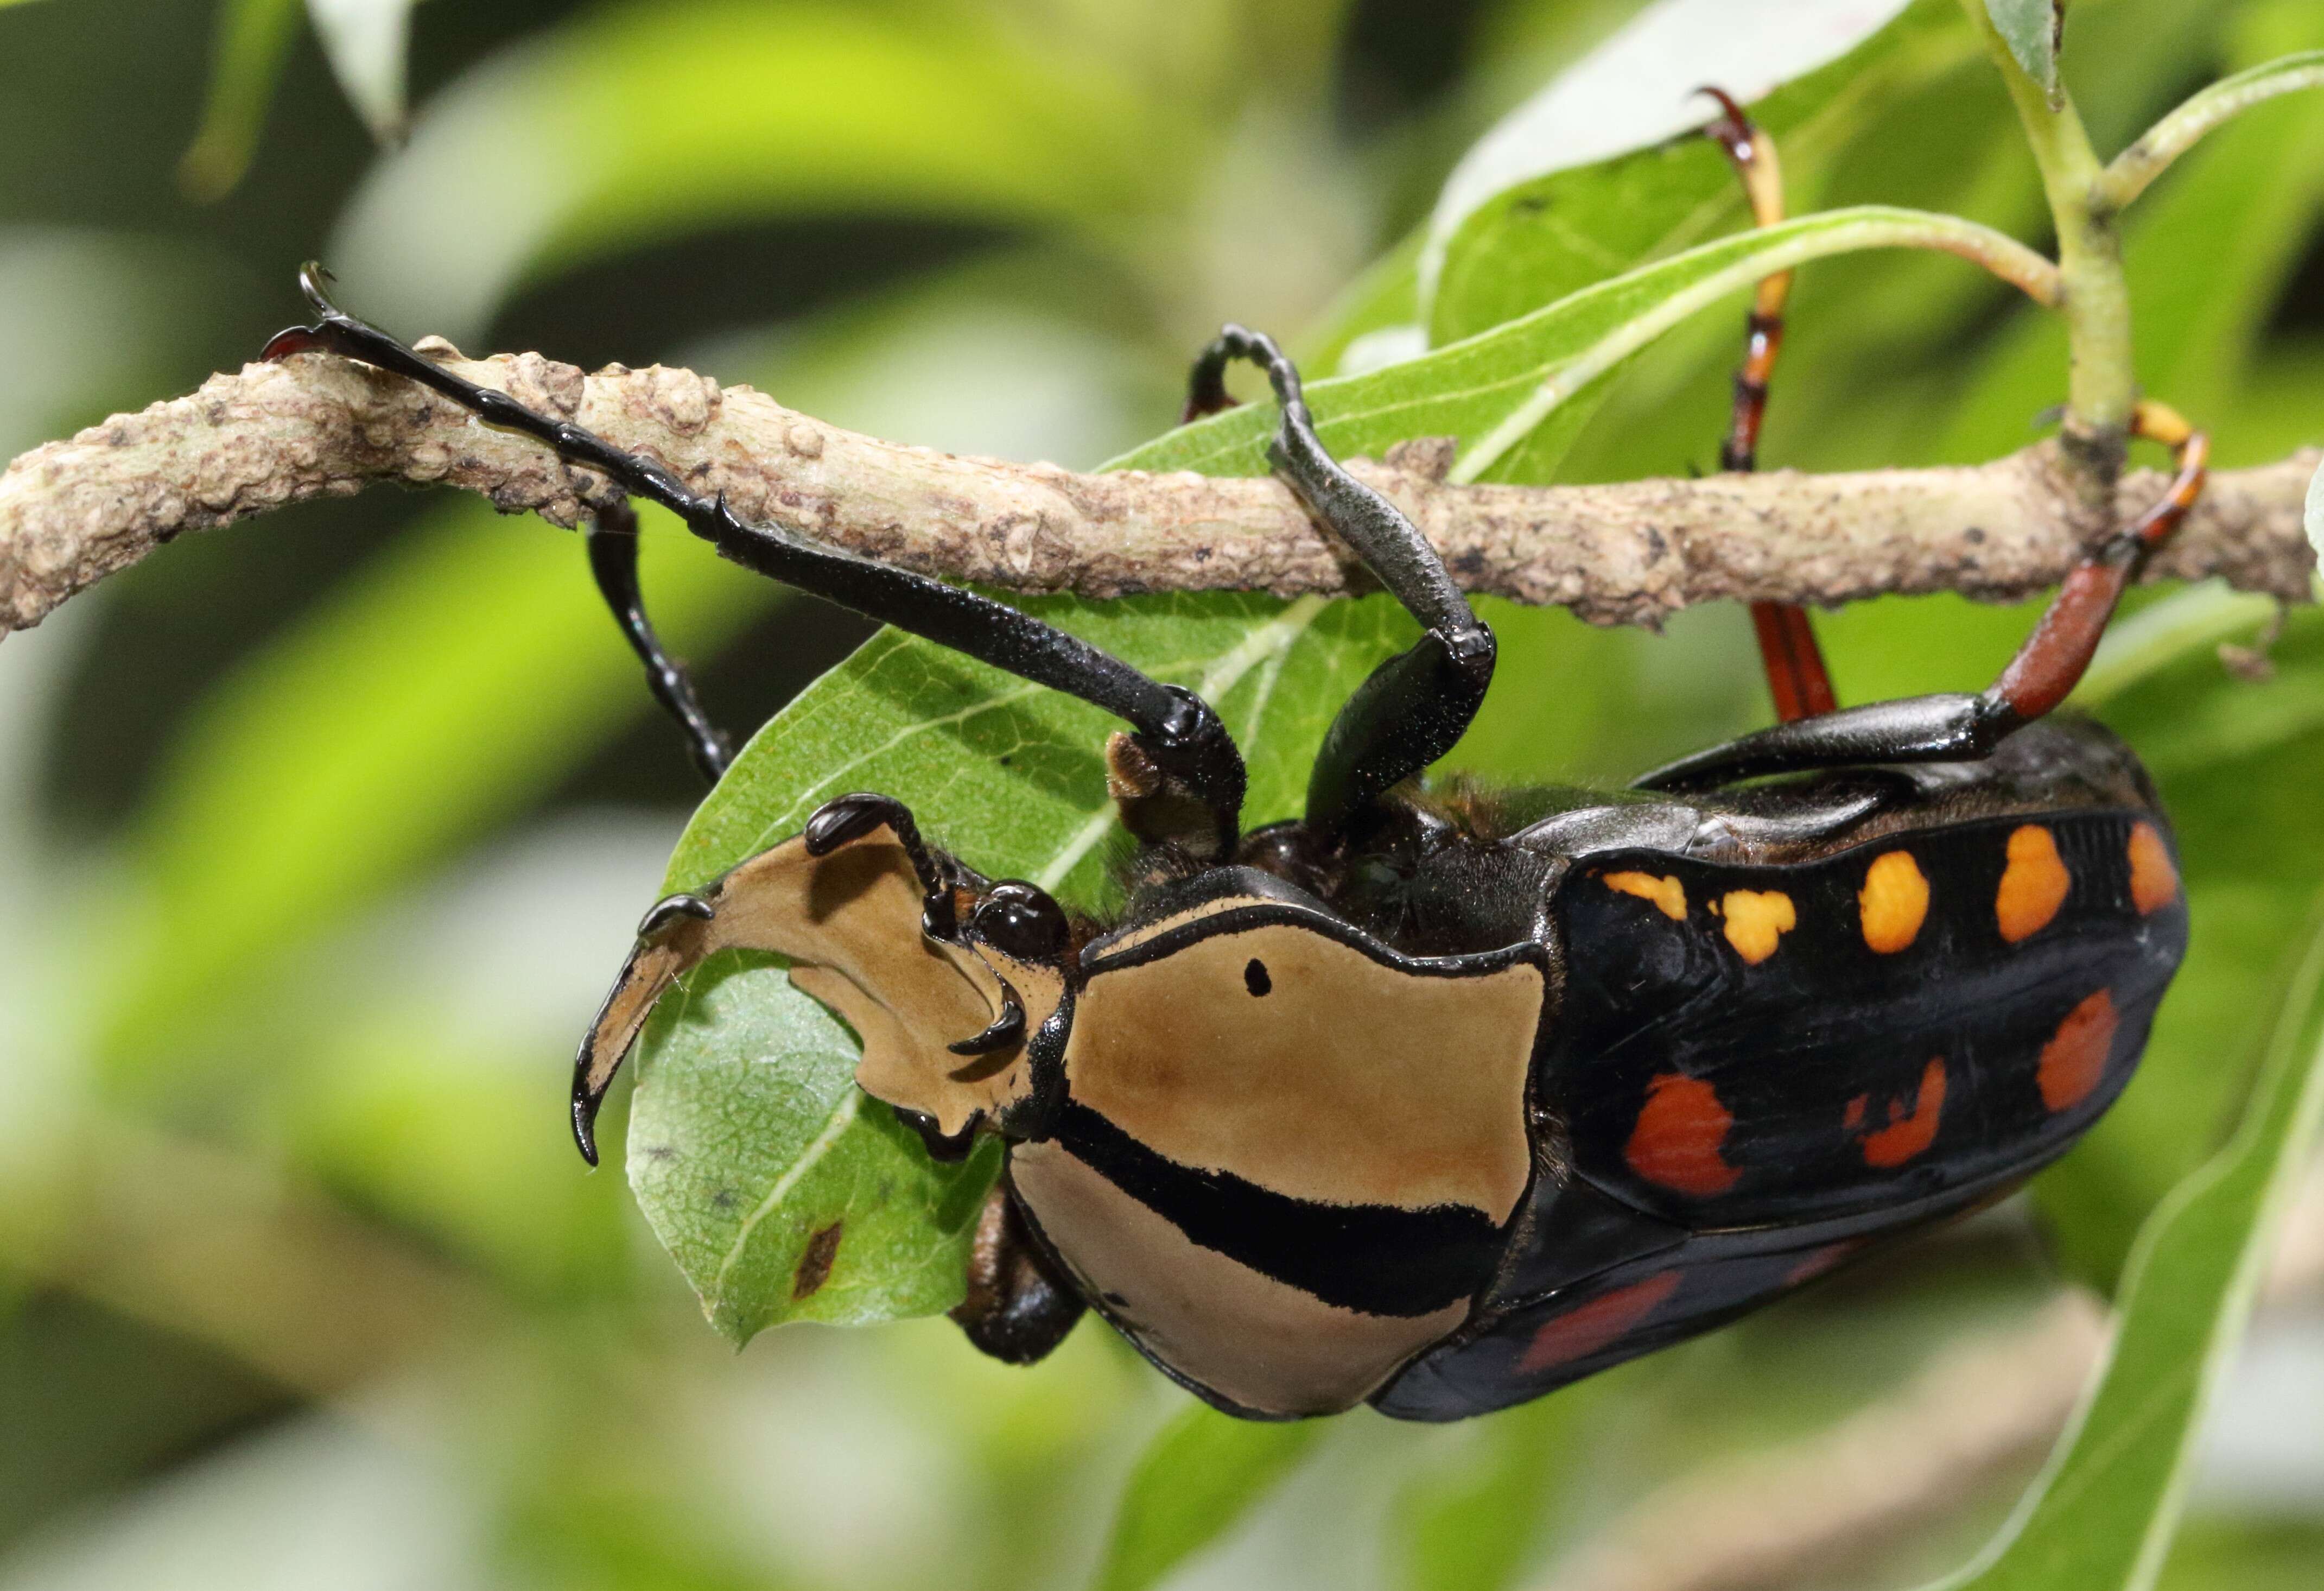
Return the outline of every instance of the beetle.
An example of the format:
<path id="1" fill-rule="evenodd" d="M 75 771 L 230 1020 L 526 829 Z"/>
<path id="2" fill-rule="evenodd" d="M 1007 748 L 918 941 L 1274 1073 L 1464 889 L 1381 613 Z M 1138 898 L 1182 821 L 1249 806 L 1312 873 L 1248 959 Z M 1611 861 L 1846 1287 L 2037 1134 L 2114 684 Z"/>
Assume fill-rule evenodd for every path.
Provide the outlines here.
<path id="1" fill-rule="evenodd" d="M 572 1128 L 593 1164 L 595 1111 L 659 994 L 722 948 L 770 950 L 862 1041 L 857 1080 L 947 1161 L 997 1135 L 1006 1166 L 979 1223 L 957 1320 L 986 1353 L 1031 1363 L 1093 1309 L 1164 1373 L 1228 1413 L 1283 1420 L 1370 1404 L 1397 1417 L 1442 1421 L 1503 1407 L 1727 1321 L 1881 1244 L 1999 1198 L 2067 1149 L 2123 1090 L 2187 939 L 2170 823 L 2135 755 L 2098 725 L 2047 717 L 2083 671 L 2123 589 L 2200 491 L 2205 441 L 2154 406 L 2145 429 L 2178 445 L 2182 466 L 2167 495 L 2073 571 L 2017 656 L 1990 689 L 1835 709 L 1803 615 L 1756 615 L 1783 721 L 1602 792 L 1425 785 L 1486 698 L 1495 640 L 1415 525 L 1334 461 L 1316 435 L 1296 367 L 1267 337 L 1230 326 L 1194 367 L 1188 415 L 1222 408 L 1231 362 L 1263 367 L 1281 410 L 1270 455 L 1282 477 L 1424 630 L 1357 688 L 1323 739 L 1300 817 L 1244 831 L 1241 755 L 1210 705 L 991 598 L 745 520 L 660 465 L 458 376 L 334 305 L 314 265 L 301 278 L 318 319 L 275 337 L 264 357 L 324 350 L 405 376 L 666 508 L 742 565 L 1100 707 L 1127 723 L 1105 745 L 1109 788 L 1135 845 L 1118 914 L 1093 917 L 933 845 L 901 801 L 870 792 L 838 797 L 784 841 L 650 911 L 576 1059 Z M 597 580 L 708 775 L 731 756 L 644 616 L 626 502 L 599 508 L 589 544 Z M 1747 467 L 1774 339 L 1763 294 L 1726 463 Z"/>

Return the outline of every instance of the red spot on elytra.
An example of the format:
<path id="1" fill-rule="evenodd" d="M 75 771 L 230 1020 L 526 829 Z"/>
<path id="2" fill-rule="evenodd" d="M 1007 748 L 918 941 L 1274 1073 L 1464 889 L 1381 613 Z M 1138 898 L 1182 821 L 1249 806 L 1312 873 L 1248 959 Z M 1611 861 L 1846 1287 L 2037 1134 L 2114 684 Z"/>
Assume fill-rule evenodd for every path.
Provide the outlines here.
<path id="1" fill-rule="evenodd" d="M 1865 1118 L 1868 1103 L 1868 1096 L 1859 1095 L 1849 1100 L 1844 1115 L 1844 1127 L 1852 1132 L 1861 1127 Z"/>
<path id="2" fill-rule="evenodd" d="M 1722 1159 L 1721 1148 L 1734 1120 L 1708 1082 L 1669 1072 L 1651 1078 L 1647 1096 L 1624 1152 L 1630 1169 L 1647 1181 L 1690 1196 L 1709 1197 L 1725 1193 L 1733 1187 L 1740 1173 Z"/>
<path id="3" fill-rule="evenodd" d="M 2036 1079 L 2045 1105 L 2053 1113 L 2069 1109 L 2090 1096 L 2104 1074 L 2118 1020 L 2108 991 L 2102 988 L 2081 1001 L 2064 1019 L 2041 1052 Z"/>
<path id="4" fill-rule="evenodd" d="M 1528 1374 L 1586 1358 L 1608 1347 L 1642 1323 L 1676 1288 L 1683 1276 L 1679 1271 L 1661 1272 L 1601 1296 L 1545 1321 L 1536 1331 L 1517 1368 L 1519 1374 Z"/>
<path id="5" fill-rule="evenodd" d="M 1927 1150 L 1935 1141 L 1947 1089 L 1947 1075 L 1942 1059 L 1932 1059 L 1924 1068 L 1912 1114 L 1904 1115 L 1901 1102 L 1892 1100 L 1888 1108 L 1888 1125 L 1864 1137 L 1862 1147 L 1865 1162 L 1875 1168 L 1888 1169 L 1903 1165 Z"/>
<path id="6" fill-rule="evenodd" d="M 1830 1271 L 1863 1245 L 1862 1238 L 1847 1238 L 1831 1243 L 1811 1251 L 1800 1258 L 1784 1275 L 1784 1286 L 1796 1287 Z"/>

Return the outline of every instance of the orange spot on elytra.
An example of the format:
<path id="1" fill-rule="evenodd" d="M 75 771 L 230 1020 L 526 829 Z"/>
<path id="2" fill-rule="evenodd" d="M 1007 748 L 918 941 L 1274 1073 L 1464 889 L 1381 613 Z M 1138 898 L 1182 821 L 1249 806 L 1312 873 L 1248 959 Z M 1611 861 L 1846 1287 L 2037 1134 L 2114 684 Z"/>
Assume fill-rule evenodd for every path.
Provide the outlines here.
<path id="1" fill-rule="evenodd" d="M 2127 846 L 2131 897 L 2140 914 L 2149 914 L 2171 903 L 2179 895 L 2180 879 L 2166 844 L 2153 823 L 2141 821 L 2134 827 Z"/>
<path id="2" fill-rule="evenodd" d="M 1776 950 L 1781 935 L 1796 927 L 1796 912 L 1791 898 L 1784 893 L 1737 891 L 1727 893 L 1722 900 L 1725 920 L 1724 936 L 1747 963 L 1756 965 L 1767 959 Z"/>
<path id="3" fill-rule="evenodd" d="M 1627 1162 L 1639 1177 L 1667 1189 L 1702 1198 L 1721 1194 L 1732 1188 L 1740 1173 L 1722 1159 L 1721 1147 L 1734 1120 L 1709 1083 L 1670 1072 L 1651 1078 L 1647 1098 L 1624 1151 Z"/>
<path id="4" fill-rule="evenodd" d="M 1894 954 L 1910 947 L 1924 921 L 1930 900 L 1930 885 L 1912 856 L 1905 851 L 1886 852 L 1872 862 L 1858 896 L 1863 937 L 1870 948 L 1880 954 Z"/>
<path id="5" fill-rule="evenodd" d="M 1868 1096 L 1859 1095 L 1848 1101 L 1844 1115 L 1844 1126 L 1853 1132 L 1863 1124 L 1868 1103 Z"/>
<path id="6" fill-rule="evenodd" d="M 1603 882 L 1616 891 L 1650 901 L 1672 920 L 1683 920 L 1688 909 L 1683 884 L 1677 876 L 1657 877 L 1641 872 L 1621 872 L 1605 875 Z"/>
<path id="7" fill-rule="evenodd" d="M 1941 1057 L 1931 1059 L 1924 1068 L 1912 1115 L 1904 1115 L 1899 1102 L 1890 1102 L 1887 1125 L 1866 1136 L 1861 1146 L 1866 1164 L 1884 1170 L 1901 1166 L 1927 1150 L 1935 1141 L 1947 1089 L 1947 1072 Z"/>
<path id="8" fill-rule="evenodd" d="M 2117 1016 L 2108 991 L 2103 988 L 2086 998 L 2070 1012 L 2041 1052 L 2036 1078 L 2044 1104 L 2051 1112 L 2065 1111 L 2088 1097 L 2102 1078 L 2117 1024 Z"/>
<path id="9" fill-rule="evenodd" d="M 1637 1327 L 1674 1291 L 1683 1275 L 1679 1271 L 1660 1272 L 1601 1296 L 1545 1321 L 1537 1329 L 1517 1367 L 1518 1374 L 1528 1374 L 1589 1357 L 1609 1346 Z"/>
<path id="10" fill-rule="evenodd" d="M 2053 837 L 2047 827 L 2028 824 L 2015 828 L 2007 838 L 2006 865 L 1997 893 L 1996 911 L 2000 933 L 2006 940 L 2015 944 L 2045 927 L 2055 916 L 2070 889 L 2070 876 L 2060 856 Z"/>

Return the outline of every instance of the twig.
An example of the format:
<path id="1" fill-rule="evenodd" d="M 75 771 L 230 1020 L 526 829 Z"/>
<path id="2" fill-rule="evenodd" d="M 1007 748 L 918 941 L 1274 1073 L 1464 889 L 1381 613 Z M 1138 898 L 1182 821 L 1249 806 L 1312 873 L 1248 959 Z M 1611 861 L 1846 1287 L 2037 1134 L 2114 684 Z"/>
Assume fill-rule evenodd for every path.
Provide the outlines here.
<path id="1" fill-rule="evenodd" d="M 1103 597 L 1160 589 L 1261 589 L 1286 596 L 1362 589 L 1363 576 L 1276 481 L 1126 472 L 1099 475 L 946 455 L 852 433 L 682 369 L 609 367 L 593 375 L 532 354 L 467 362 L 439 339 L 422 346 L 470 376 L 662 459 L 706 491 L 724 491 L 739 512 L 927 572 L 1018 589 Z M 1550 488 L 1445 485 L 1450 449 L 1418 442 L 1360 470 L 1414 515 L 1470 589 L 1570 607 L 1592 623 L 1654 624 L 1682 606 L 1724 598 L 1840 603 L 1883 593 L 1951 590 L 1994 600 L 2021 598 L 2051 584 L 2111 526 L 2082 507 L 2057 447 L 2043 443 L 1982 467 L 1820 476 L 1782 473 Z M 406 384 L 322 355 L 214 376 L 198 391 L 34 449 L 0 473 L 0 633 L 30 627 L 75 593 L 175 537 L 310 497 L 349 495 L 376 481 L 453 485 L 569 526 L 603 483 Z M 2301 502 L 2317 455 L 2308 452 L 2272 466 L 2215 475 L 2203 504 L 2152 572 L 2161 578 L 2224 577 L 2235 586 L 2304 601 L 2314 560 L 2301 531 Z M 2116 510 L 2126 518 L 2163 489 L 2160 476 L 2141 473 L 2122 483 Z"/>

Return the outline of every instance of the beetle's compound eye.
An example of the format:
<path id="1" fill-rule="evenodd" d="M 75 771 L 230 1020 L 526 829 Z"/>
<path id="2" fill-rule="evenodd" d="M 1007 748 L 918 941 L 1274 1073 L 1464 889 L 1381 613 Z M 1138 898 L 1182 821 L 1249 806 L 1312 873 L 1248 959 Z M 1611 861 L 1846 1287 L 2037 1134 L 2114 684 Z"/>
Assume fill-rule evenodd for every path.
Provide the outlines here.
<path id="1" fill-rule="evenodd" d="M 1056 902 L 1038 886 L 1020 881 L 1004 881 L 993 886 L 976 907 L 971 922 L 976 937 L 1008 957 L 1027 963 L 1055 962 L 1064 954 L 1069 935 L 1065 915 Z"/>

